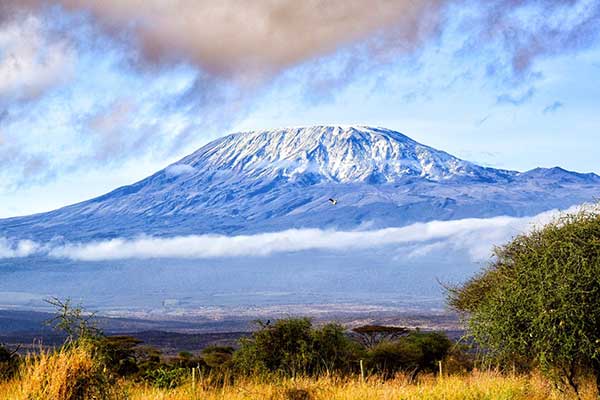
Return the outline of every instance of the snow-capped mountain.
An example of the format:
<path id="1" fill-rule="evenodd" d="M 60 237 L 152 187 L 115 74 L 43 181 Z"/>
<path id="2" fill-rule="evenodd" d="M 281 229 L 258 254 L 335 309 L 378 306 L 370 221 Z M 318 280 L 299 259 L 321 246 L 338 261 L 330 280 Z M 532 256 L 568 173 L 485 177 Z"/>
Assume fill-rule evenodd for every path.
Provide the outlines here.
<path id="1" fill-rule="evenodd" d="M 144 234 L 162 236 L 208 233 L 236 234 L 306 227 L 349 229 L 360 227 L 401 226 L 412 222 L 502 215 L 523 216 L 594 200 L 600 193 L 600 177 L 594 174 L 581 174 L 558 169 L 536 169 L 524 173 L 482 167 L 419 143 L 395 131 L 366 127 L 316 126 L 312 127 L 257 131 L 231 134 L 212 142 L 174 164 L 141 181 L 88 201 L 43 214 L 0 220 L 0 236 L 41 240 L 86 240 L 120 236 L 129 237 Z M 338 200 L 336 205 L 329 203 L 329 197 Z"/>

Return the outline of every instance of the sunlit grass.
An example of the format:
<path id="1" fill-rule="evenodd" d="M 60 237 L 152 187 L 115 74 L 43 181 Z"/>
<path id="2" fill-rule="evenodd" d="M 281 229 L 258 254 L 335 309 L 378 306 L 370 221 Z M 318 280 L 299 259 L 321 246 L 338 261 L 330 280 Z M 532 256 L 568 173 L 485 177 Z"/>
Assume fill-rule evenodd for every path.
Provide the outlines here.
<path id="1" fill-rule="evenodd" d="M 400 375 L 390 381 L 372 376 L 363 382 L 359 377 L 336 377 L 281 379 L 241 378 L 232 383 L 218 384 L 214 377 L 198 375 L 193 383 L 191 377 L 182 386 L 172 389 L 158 389 L 147 384 L 125 380 L 111 380 L 107 373 L 92 356 L 90 348 L 82 345 L 53 352 L 43 352 L 27 358 L 17 378 L 8 382 L 0 383 L 0 400 L 146 400 L 241 400 L 254 399 L 277 400 L 406 400 L 419 399 L 462 400 L 509 399 L 538 400 L 574 398 L 571 394 L 560 393 L 539 375 L 509 375 L 489 371 L 447 376 L 421 375 L 416 382 L 410 382 L 406 376 Z M 582 399 L 596 398 L 591 385 L 585 388 Z"/>
<path id="2" fill-rule="evenodd" d="M 175 400 L 193 399 L 212 400 L 272 399 L 293 400 L 311 399 L 320 400 L 361 400 L 438 399 L 442 400 L 487 399 L 529 399 L 534 400 L 561 399 L 566 397 L 556 392 L 542 379 L 536 376 L 505 376 L 490 372 L 439 378 L 431 376 L 423 377 L 416 383 L 410 383 L 403 377 L 388 381 L 372 378 L 363 383 L 359 378 L 346 379 L 334 378 L 325 378 L 315 379 L 305 378 L 268 383 L 252 380 L 238 382 L 233 386 L 203 389 L 200 384 L 193 390 L 190 383 L 175 390 L 160 390 L 144 386 L 129 387 L 128 398 L 133 400 L 152 399 Z"/>

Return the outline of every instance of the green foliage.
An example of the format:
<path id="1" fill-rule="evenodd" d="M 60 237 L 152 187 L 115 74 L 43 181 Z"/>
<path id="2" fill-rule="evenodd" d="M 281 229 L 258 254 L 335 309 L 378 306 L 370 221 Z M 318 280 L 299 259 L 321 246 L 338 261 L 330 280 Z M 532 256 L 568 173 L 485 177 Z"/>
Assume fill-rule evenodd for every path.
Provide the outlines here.
<path id="1" fill-rule="evenodd" d="M 146 380 L 150 382 L 154 386 L 158 388 L 165 389 L 171 389 L 176 387 L 182 384 L 187 378 L 189 374 L 189 370 L 185 368 L 161 368 L 163 367 L 151 370 L 146 373 Z"/>
<path id="2" fill-rule="evenodd" d="M 600 389 L 600 214 L 595 210 L 587 209 L 574 214 L 564 215 L 545 227 L 515 238 L 509 243 L 495 250 L 495 259 L 485 271 L 463 285 L 449 290 L 449 304 L 468 318 L 469 331 L 491 359 L 495 361 L 517 360 L 539 366 L 547 375 L 578 390 L 578 380 L 587 375 L 595 375 Z"/>
<path id="3" fill-rule="evenodd" d="M 215 369 L 224 369 L 229 367 L 231 363 L 233 357 L 234 349 L 229 346 L 210 346 L 202 350 L 202 361 L 209 367 Z"/>
<path id="4" fill-rule="evenodd" d="M 423 353 L 417 344 L 404 341 L 389 342 L 385 341 L 376 345 L 369 351 L 367 367 L 372 371 L 382 375 L 384 378 L 392 378 L 398 372 L 406 372 L 418 370 L 419 363 L 423 356 Z"/>
<path id="5" fill-rule="evenodd" d="M 410 372 L 414 375 L 422 371 L 432 372 L 436 370 L 437 362 L 446 358 L 452 345 L 451 341 L 443 334 L 435 332 L 425 333 L 416 331 L 410 333 L 406 336 L 393 341 L 382 341 L 369 350 L 368 355 L 368 368 L 373 371 L 380 374 L 389 379 L 399 372 Z"/>
<path id="6" fill-rule="evenodd" d="M 139 353 L 137 347 L 142 341 L 133 337 L 127 336 L 109 336 L 101 339 L 97 342 L 97 351 L 99 356 L 109 370 L 117 375 L 122 377 L 129 376 L 136 374 L 141 370 L 139 366 L 140 360 Z"/>
<path id="7" fill-rule="evenodd" d="M 437 365 L 438 361 L 443 360 L 448 354 L 452 346 L 452 343 L 445 334 L 438 332 L 426 332 L 415 331 L 403 338 L 399 339 L 400 342 L 406 342 L 419 348 L 422 354 L 421 358 L 419 361 L 419 370 L 431 372 L 436 371 L 438 367 Z"/>
<path id="8" fill-rule="evenodd" d="M 300 374 L 313 375 L 325 372 L 344 371 L 357 361 L 355 352 L 356 348 L 344 334 L 344 329 L 336 324 L 329 324 L 319 329 L 313 329 L 311 322 L 308 318 L 295 319 L 291 318 L 277 321 L 274 325 L 261 324 L 261 328 L 253 334 L 251 338 L 240 340 L 241 348 L 234 354 L 234 362 L 237 369 L 244 373 L 277 373 L 287 376 L 295 376 Z"/>

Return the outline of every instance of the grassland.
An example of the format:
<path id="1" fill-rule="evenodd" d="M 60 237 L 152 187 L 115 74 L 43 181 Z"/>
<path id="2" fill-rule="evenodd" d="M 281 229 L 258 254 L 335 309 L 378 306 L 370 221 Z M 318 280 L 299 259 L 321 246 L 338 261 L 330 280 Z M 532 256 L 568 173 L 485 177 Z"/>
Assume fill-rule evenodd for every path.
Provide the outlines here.
<path id="1" fill-rule="evenodd" d="M 420 375 L 416 382 L 410 382 L 407 376 L 401 374 L 392 379 L 384 380 L 373 375 L 364 381 L 359 377 L 334 377 L 282 379 L 239 378 L 234 383 L 216 384 L 212 377 L 196 376 L 192 382 L 191 375 L 182 385 L 171 389 L 161 389 L 147 384 L 125 380 L 113 380 L 99 365 L 85 345 L 74 348 L 42 353 L 27 359 L 16 378 L 0 383 L 0 400 L 89 400 L 95 399 L 118 400 L 144 400 L 148 399 L 167 400 L 244 400 L 255 399 L 278 400 L 397 400 L 422 399 L 459 400 L 468 399 L 520 399 L 537 400 L 574 398 L 572 394 L 559 392 L 538 374 L 503 374 L 492 371 L 480 371 L 448 376 Z M 591 385 L 582 389 L 582 399 L 595 399 L 595 388 Z"/>
<path id="2" fill-rule="evenodd" d="M 503 375 L 493 372 L 476 372 L 462 376 L 450 376 L 442 377 L 424 376 L 416 383 L 409 383 L 405 377 L 399 376 L 395 379 L 386 381 L 373 377 L 364 382 L 357 378 L 325 378 L 313 379 L 309 378 L 287 379 L 268 383 L 260 380 L 250 379 L 219 387 L 209 385 L 205 387 L 200 379 L 193 387 L 191 382 L 174 389 L 159 389 L 151 386 L 125 381 L 118 382 L 106 390 L 104 398 L 138 400 L 154 399 L 161 400 L 246 400 L 253 399 L 282 400 L 384 400 L 435 399 L 446 400 L 521 399 L 539 400 L 576 398 L 572 395 L 554 390 L 551 385 L 538 375 Z M 67 395 L 66 391 L 53 393 L 49 390 L 46 394 L 38 393 L 39 397 L 32 396 L 35 382 L 16 380 L 0 384 L 0 398 L 4 400 L 55 399 L 66 399 L 70 397 L 43 397 L 55 395 Z M 582 393 L 582 399 L 596 399 L 591 389 Z"/>
<path id="3" fill-rule="evenodd" d="M 370 376 L 363 380 L 360 376 L 352 375 L 344 377 L 328 375 L 317 377 L 277 378 L 257 377 L 237 377 L 197 373 L 190 370 L 174 388 L 161 388 L 144 381 L 119 378 L 112 375 L 99 359 L 92 343 L 83 341 L 52 350 L 41 351 L 24 358 L 16 375 L 11 379 L 0 382 L 0 399 L 5 400 L 214 400 L 376 400 L 438 399 L 442 400 L 525 399 L 537 400 L 578 398 L 571 392 L 561 392 L 537 373 L 519 374 L 477 370 L 449 375 L 420 374 L 412 382 L 406 374 L 398 374 L 392 379 L 384 379 L 376 375 Z M 597 399 L 594 384 L 581 386 L 580 400 Z"/>

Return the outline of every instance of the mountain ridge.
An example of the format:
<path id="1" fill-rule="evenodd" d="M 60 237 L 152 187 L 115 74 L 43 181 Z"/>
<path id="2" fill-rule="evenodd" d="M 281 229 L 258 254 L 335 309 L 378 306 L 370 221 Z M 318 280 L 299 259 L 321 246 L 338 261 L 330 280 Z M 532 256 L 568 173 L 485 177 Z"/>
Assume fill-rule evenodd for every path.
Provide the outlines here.
<path id="1" fill-rule="evenodd" d="M 521 172 L 483 167 L 422 144 L 396 131 L 357 125 L 343 127 L 326 125 L 245 132 L 230 134 L 211 142 L 175 163 L 136 183 L 118 188 L 104 195 L 46 213 L 0 220 L 0 230 L 8 237 L 42 240 L 63 240 L 80 241 L 141 235 L 170 236 L 209 233 L 231 234 L 260 232 L 292 228 L 312 227 L 338 229 L 352 229 L 365 224 L 375 227 L 398 226 L 437 219 L 443 220 L 470 217 L 488 217 L 502 215 L 525 216 L 556 208 L 564 208 L 594 199 L 600 191 L 600 176 L 567 171 L 559 167 Z M 339 203 L 333 207 L 327 200 L 333 196 Z"/>

